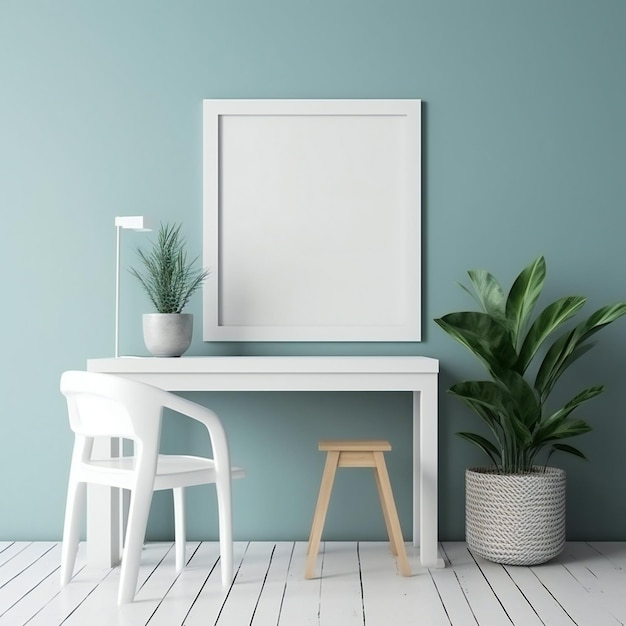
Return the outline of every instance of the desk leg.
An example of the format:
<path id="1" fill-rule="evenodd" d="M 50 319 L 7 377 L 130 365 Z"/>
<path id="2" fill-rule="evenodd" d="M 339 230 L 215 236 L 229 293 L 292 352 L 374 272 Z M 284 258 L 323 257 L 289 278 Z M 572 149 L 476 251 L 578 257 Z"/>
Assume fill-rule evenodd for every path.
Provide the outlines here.
<path id="1" fill-rule="evenodd" d="M 444 562 L 438 557 L 438 487 L 437 483 L 438 463 L 438 393 L 436 376 L 430 376 L 420 391 L 413 392 L 414 480 L 414 519 L 413 523 L 414 545 L 419 545 L 421 564 L 425 567 L 442 567 Z M 416 541 L 419 533 L 419 542 Z"/>
<path id="2" fill-rule="evenodd" d="M 412 428 L 413 440 L 413 505 L 412 528 L 412 535 L 413 547 L 420 547 L 420 504 L 421 480 L 420 439 L 420 405 L 421 391 L 413 391 L 413 424 Z"/>
<path id="3" fill-rule="evenodd" d="M 121 550 L 121 523 L 120 490 L 99 485 L 88 485 L 87 506 L 87 561 L 90 566 L 101 568 L 113 567 L 120 562 Z M 94 440 L 93 459 L 107 459 L 120 455 L 119 439 L 99 437 Z"/>

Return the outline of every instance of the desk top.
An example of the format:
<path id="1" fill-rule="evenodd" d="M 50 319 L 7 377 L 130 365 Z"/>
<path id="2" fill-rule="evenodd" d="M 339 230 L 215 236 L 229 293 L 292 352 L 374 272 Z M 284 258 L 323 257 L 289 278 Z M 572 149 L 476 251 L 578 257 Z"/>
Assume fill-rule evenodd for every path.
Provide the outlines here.
<path id="1" fill-rule="evenodd" d="M 439 361 L 435 358 L 416 356 L 233 356 L 217 357 L 192 356 L 175 358 L 141 357 L 130 357 L 89 359 L 87 363 L 90 371 L 114 373 L 191 373 L 353 373 L 437 373 L 439 369 Z"/>
<path id="2" fill-rule="evenodd" d="M 172 391 L 192 391 L 197 390 L 232 391 L 340 390 L 369 391 L 415 390 L 424 388 L 437 378 L 439 360 L 427 357 L 403 356 L 360 356 L 262 356 L 208 357 L 201 356 L 173 358 L 137 357 L 89 359 L 86 366 L 89 371 L 115 374 L 141 381 Z"/>

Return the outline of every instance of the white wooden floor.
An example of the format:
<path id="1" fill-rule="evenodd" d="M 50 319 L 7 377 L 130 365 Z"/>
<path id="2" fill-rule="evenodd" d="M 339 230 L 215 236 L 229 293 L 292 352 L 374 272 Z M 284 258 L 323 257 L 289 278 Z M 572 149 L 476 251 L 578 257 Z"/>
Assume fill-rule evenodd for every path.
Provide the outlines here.
<path id="1" fill-rule="evenodd" d="M 569 543 L 563 555 L 549 564 L 533 567 L 503 567 L 471 556 L 463 542 L 441 543 L 441 551 L 448 565 L 445 569 L 419 570 L 416 552 L 408 548 L 414 575 L 409 578 L 399 577 L 386 543 L 324 543 L 318 562 L 321 579 L 303 580 L 306 542 L 269 542 L 237 543 L 235 551 L 235 582 L 229 590 L 221 591 L 217 543 L 207 542 L 188 545 L 188 566 L 179 576 L 175 576 L 173 546 L 169 543 L 150 543 L 145 547 L 136 602 L 119 608 L 115 605 L 119 568 L 99 570 L 85 567 L 84 545 L 79 552 L 78 571 L 71 583 L 62 590 L 58 586 L 60 547 L 58 543 L 0 542 L 0 626 L 55 626 L 59 624 L 84 626 L 141 625 L 300 626 L 308 625 L 349 626 L 457 625 L 504 626 L 565 625 L 594 626 L 626 624 L 626 543 Z"/>

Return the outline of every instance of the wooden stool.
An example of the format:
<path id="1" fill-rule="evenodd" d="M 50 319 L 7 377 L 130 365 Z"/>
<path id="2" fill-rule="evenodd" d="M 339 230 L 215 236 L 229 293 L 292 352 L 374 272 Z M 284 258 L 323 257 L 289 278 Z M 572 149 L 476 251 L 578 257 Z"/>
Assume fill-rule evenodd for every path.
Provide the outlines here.
<path id="1" fill-rule="evenodd" d="M 312 578 L 335 475 L 337 467 L 373 467 L 384 518 L 390 542 L 392 554 L 396 556 L 400 572 L 404 576 L 411 576 L 398 516 L 383 452 L 392 450 L 389 441 L 379 440 L 328 440 L 319 442 L 319 451 L 327 451 L 327 456 L 309 540 L 305 575 L 306 579 Z"/>

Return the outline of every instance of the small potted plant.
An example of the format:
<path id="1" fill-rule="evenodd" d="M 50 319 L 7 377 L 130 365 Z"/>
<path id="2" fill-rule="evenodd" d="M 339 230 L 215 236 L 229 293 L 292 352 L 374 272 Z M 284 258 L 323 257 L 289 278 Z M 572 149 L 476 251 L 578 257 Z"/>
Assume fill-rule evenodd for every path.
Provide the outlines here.
<path id="1" fill-rule="evenodd" d="M 592 430 L 587 422 L 571 415 L 577 408 L 603 391 L 604 386 L 591 386 L 579 392 L 562 406 L 550 406 L 549 401 L 556 384 L 569 366 L 593 346 L 588 341 L 591 336 L 626 313 L 626 304 L 620 303 L 602 307 L 585 320 L 563 331 L 564 324 L 576 316 L 587 300 L 580 296 L 563 297 L 548 305 L 533 320 L 533 312 L 545 283 L 546 267 L 544 257 L 539 257 L 520 273 L 507 295 L 492 274 L 482 270 L 468 272 L 473 291 L 462 287 L 475 298 L 482 310 L 451 313 L 435 320 L 440 327 L 474 354 L 486 368 L 488 380 L 458 382 L 448 390 L 484 420 L 488 437 L 472 432 L 459 432 L 461 437 L 480 448 L 492 463 L 490 467 L 473 468 L 466 470 L 466 538 L 471 551 L 484 558 L 504 564 L 529 565 L 548 561 L 562 550 L 565 540 L 565 471 L 546 465 L 556 450 L 584 458 L 582 451 L 562 441 Z M 561 331 L 550 345 L 544 345 L 557 331 Z"/>
<path id="2" fill-rule="evenodd" d="M 137 253 L 143 265 L 143 272 L 131 267 L 130 272 L 137 278 L 158 313 L 143 314 L 143 333 L 146 346 L 153 355 L 160 357 L 179 357 L 190 347 L 193 331 L 193 315 L 182 312 L 191 297 L 200 286 L 209 274 L 208 270 L 194 268 L 198 258 L 189 260 L 185 248 L 185 242 L 180 233 L 181 224 L 161 224 L 156 241 L 148 252 L 138 249 Z"/>

